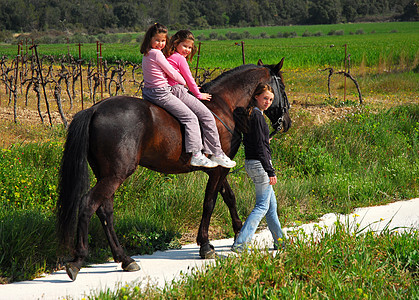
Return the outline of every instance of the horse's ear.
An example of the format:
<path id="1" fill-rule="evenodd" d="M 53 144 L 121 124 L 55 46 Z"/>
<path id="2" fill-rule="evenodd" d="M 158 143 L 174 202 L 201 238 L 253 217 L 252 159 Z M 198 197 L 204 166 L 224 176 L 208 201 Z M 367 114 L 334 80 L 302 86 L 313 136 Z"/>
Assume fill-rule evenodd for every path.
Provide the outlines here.
<path id="1" fill-rule="evenodd" d="M 262 66 L 263 64 L 262 60 L 260 58 L 257 63 L 258 66 Z"/>
<path id="2" fill-rule="evenodd" d="M 286 57 L 283 57 L 279 63 L 275 66 L 273 70 L 275 74 L 279 74 L 279 73 L 283 66 L 284 58 Z"/>

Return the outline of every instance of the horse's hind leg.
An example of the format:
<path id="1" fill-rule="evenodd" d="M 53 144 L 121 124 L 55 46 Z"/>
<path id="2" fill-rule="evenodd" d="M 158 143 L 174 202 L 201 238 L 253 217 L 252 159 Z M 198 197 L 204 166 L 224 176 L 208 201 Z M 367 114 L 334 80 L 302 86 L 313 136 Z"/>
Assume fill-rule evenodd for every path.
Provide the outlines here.
<path id="1" fill-rule="evenodd" d="M 74 255 L 74 259 L 66 265 L 66 270 L 69 277 L 74 281 L 76 278 L 88 253 L 88 226 L 91 218 L 95 210 L 92 206 L 86 204 L 90 202 L 93 190 L 90 190 L 87 195 L 85 195 L 81 201 L 79 209 L 78 221 L 77 228 L 77 237 L 76 246 L 73 255 Z"/>
<path id="2" fill-rule="evenodd" d="M 120 179 L 110 177 L 99 179 L 97 183 L 82 200 L 79 208 L 79 212 L 77 230 L 77 238 L 73 261 L 69 262 L 66 267 L 67 273 L 72 280 L 76 279 L 78 273 L 82 266 L 84 260 L 88 253 L 88 227 L 92 216 L 101 206 L 110 207 L 113 203 L 113 195 L 122 182 Z M 115 234 L 113 229 L 113 223 L 111 220 L 110 223 L 106 225 L 105 232 L 107 227 L 108 228 L 112 227 L 110 235 Z M 120 249 L 113 248 L 112 252 L 119 253 L 124 250 Z M 106 214 L 103 207 L 100 212 L 101 216 L 105 216 Z M 126 266 L 130 264 L 127 260 L 124 260 L 122 264 Z M 108 222 L 106 218 L 105 218 L 102 222 Z M 112 249 L 113 244 L 110 244 Z"/>
<path id="3" fill-rule="evenodd" d="M 126 255 L 122 247 L 119 242 L 113 226 L 113 198 L 112 201 L 108 201 L 98 208 L 97 212 L 96 212 L 101 222 L 108 240 L 113 256 L 115 262 L 121 262 L 123 270 L 128 271 L 137 271 L 141 269 L 136 262 L 130 257 Z"/>
<path id="4" fill-rule="evenodd" d="M 227 180 L 227 178 L 225 178 L 223 182 L 222 186 L 220 190 L 220 194 L 222 195 L 224 201 L 228 207 L 232 221 L 233 230 L 235 234 L 236 237 L 242 227 L 242 222 L 239 216 L 238 215 L 236 203 L 236 199 L 235 195 L 230 186 Z"/>

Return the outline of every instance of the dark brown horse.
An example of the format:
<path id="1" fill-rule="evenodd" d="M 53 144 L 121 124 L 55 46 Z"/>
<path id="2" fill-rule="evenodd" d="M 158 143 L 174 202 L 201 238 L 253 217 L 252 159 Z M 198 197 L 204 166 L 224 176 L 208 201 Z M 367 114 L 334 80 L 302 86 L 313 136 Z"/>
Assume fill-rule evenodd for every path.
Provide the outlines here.
<path id="1" fill-rule="evenodd" d="M 76 227 L 77 235 L 73 260 L 66 265 L 68 276 L 74 281 L 88 252 L 88 226 L 93 213 L 97 214 L 105 231 L 115 262 L 121 262 L 124 271 L 139 271 L 139 266 L 131 257 L 127 256 L 119 243 L 113 225 L 113 203 L 115 190 L 136 170 L 138 165 L 167 174 L 185 173 L 200 170 L 205 171 L 209 176 L 205 194 L 202 218 L 196 242 L 200 245 L 200 256 L 205 259 L 214 255 L 214 249 L 209 242 L 208 232 L 211 215 L 215 206 L 217 194 L 221 194 L 230 211 L 233 228 L 236 234 L 240 231 L 242 224 L 236 210 L 236 199 L 226 179 L 229 169 L 218 167 L 206 170 L 190 166 L 191 155 L 184 152 L 181 125 L 174 117 L 161 108 L 141 99 L 125 96 L 108 98 L 76 114 L 69 128 L 62 161 L 60 176 L 60 193 L 57 205 L 58 217 L 58 230 L 62 245 L 72 249 Z M 215 115 L 222 148 L 229 157 L 233 158 L 237 152 L 241 141 L 240 127 L 234 112 L 247 106 L 258 83 L 271 83 L 275 92 L 275 101 L 266 113 L 275 128 L 283 126 L 284 131 L 288 130 L 291 124 L 288 112 L 289 107 L 281 75 L 283 60 L 276 65 L 244 65 L 224 73 L 211 82 L 203 86 L 202 90 L 212 94 L 212 100 L 204 102 Z M 89 191 L 89 178 L 88 163 L 98 181 Z"/>

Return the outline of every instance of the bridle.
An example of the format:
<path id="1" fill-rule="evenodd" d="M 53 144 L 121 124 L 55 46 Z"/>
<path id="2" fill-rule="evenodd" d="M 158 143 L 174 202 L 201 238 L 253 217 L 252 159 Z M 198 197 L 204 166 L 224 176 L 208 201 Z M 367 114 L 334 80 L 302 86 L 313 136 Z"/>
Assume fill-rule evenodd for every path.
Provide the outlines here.
<path id="1" fill-rule="evenodd" d="M 284 116 L 288 111 L 290 109 L 290 105 L 287 96 L 285 92 L 285 87 L 280 77 L 276 74 L 272 74 L 271 79 L 270 85 L 274 91 L 274 99 L 271 108 L 275 108 L 281 111 L 280 117 L 276 121 L 271 124 L 274 129 L 274 131 L 270 134 L 270 138 L 279 132 L 282 128 L 283 124 Z"/>

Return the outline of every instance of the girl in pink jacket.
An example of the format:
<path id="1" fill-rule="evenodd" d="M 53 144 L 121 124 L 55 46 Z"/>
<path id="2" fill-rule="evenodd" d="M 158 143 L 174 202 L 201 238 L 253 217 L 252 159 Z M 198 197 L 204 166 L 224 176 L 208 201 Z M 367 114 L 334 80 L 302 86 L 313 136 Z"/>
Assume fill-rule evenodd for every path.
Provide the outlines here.
<path id="1" fill-rule="evenodd" d="M 163 108 L 176 117 L 185 127 L 185 148 L 187 153 L 192 153 L 190 165 L 212 168 L 218 166 L 216 162 L 207 158 L 202 152 L 203 146 L 198 118 L 192 110 L 182 101 L 172 93 L 172 89 L 168 82 L 168 79 L 174 80 L 183 86 L 186 82 L 179 72 L 172 67 L 168 62 L 162 51 L 166 47 L 167 39 L 167 28 L 163 25 L 156 23 L 148 29 L 144 37 L 141 47 L 141 52 L 144 56 L 142 61 L 143 77 L 144 81 L 143 98 Z"/>
<path id="2" fill-rule="evenodd" d="M 201 93 L 191 73 L 187 60 L 192 58 L 196 51 L 194 44 L 194 35 L 188 30 L 180 30 L 171 38 L 168 47 L 165 49 L 168 62 L 181 74 L 186 83 L 189 90 L 193 95 L 188 92 L 188 90 L 182 82 L 174 78 L 168 78 L 168 81 L 172 88 L 172 93 L 178 98 L 197 116 L 202 129 L 203 137 L 203 152 L 210 155 L 212 161 L 226 168 L 232 168 L 237 164 L 229 158 L 223 151 L 221 147 L 218 133 L 214 117 L 211 112 L 200 100 L 210 100 L 212 95 L 205 93 Z"/>

